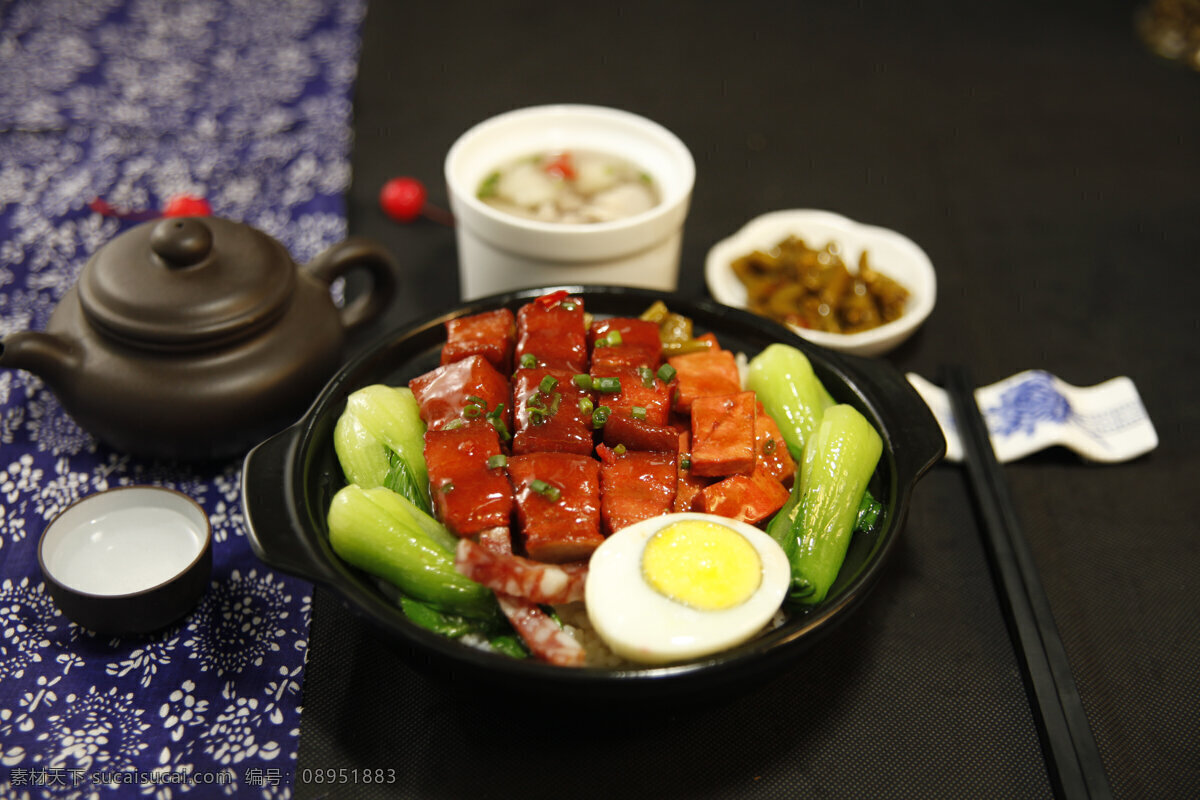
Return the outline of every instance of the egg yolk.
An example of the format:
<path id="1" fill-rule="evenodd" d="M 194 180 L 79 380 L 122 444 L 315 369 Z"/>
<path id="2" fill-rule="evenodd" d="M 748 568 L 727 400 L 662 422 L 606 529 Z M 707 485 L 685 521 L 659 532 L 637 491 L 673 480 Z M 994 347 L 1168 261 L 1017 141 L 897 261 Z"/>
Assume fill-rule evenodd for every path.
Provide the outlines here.
<path id="1" fill-rule="evenodd" d="M 756 548 L 739 533 L 727 527 L 704 521 L 693 520 L 674 523 L 656 532 L 647 542 L 642 557 L 642 572 L 648 584 L 661 594 L 693 608 L 710 611 L 732 608 L 748 600 L 762 582 L 762 563 Z"/>

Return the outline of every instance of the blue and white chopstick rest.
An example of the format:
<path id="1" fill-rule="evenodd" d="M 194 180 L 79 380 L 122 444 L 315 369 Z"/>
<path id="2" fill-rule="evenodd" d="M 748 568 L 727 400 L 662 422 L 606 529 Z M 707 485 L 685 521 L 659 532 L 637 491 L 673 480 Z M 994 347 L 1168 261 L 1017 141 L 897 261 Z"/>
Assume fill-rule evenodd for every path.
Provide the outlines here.
<path id="1" fill-rule="evenodd" d="M 1027 370 L 993 384 L 976 389 L 975 397 L 985 421 L 997 459 L 1002 463 L 1017 460 L 1052 445 L 1065 446 L 1090 461 L 1108 463 L 1130 460 L 1154 449 L 1158 443 L 1158 437 L 1134 384 L 1128 377 L 1119 377 L 1091 387 L 1076 387 L 1043 370 Z M 905 376 L 931 408 L 941 427 L 947 443 L 947 461 L 962 461 L 963 452 L 949 398 L 945 391 L 914 372 Z"/>

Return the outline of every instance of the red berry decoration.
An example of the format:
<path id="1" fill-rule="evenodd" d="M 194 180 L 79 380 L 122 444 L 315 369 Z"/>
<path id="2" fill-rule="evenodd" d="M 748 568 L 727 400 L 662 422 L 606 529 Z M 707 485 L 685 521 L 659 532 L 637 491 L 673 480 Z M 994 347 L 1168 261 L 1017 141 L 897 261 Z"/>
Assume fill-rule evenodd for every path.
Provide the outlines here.
<path id="1" fill-rule="evenodd" d="M 208 201 L 204 198 L 188 194 L 178 194 L 169 198 L 162 211 L 163 216 L 168 217 L 203 216 L 211 216 L 212 210 Z"/>
<path id="2" fill-rule="evenodd" d="M 447 225 L 453 225 L 453 219 L 449 212 L 427 203 L 427 190 L 420 181 L 411 177 L 398 177 L 385 182 L 380 193 L 380 205 L 385 214 L 400 223 L 410 223 L 423 216 L 435 222 Z"/>
<path id="3" fill-rule="evenodd" d="M 388 216 L 402 223 L 412 222 L 420 216 L 424 210 L 427 194 L 426 189 L 419 180 L 409 177 L 398 177 L 385 182 L 380 194 L 380 203 L 383 210 Z"/>

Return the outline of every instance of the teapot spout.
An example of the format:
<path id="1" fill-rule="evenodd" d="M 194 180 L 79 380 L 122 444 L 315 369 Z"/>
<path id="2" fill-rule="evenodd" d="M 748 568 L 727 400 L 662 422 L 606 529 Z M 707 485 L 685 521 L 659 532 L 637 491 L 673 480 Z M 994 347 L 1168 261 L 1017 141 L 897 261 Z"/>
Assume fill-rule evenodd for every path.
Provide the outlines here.
<path id="1" fill-rule="evenodd" d="M 0 338 L 0 367 L 26 370 L 40 377 L 52 386 L 76 371 L 82 363 L 80 349 L 72 340 L 54 334 L 32 331 L 21 331 Z"/>

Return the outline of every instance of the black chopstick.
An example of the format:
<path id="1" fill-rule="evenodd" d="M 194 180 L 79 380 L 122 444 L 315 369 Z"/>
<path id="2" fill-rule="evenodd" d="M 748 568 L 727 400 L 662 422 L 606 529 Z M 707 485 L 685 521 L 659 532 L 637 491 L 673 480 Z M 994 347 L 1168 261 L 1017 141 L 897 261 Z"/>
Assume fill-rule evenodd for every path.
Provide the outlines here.
<path id="1" fill-rule="evenodd" d="M 1003 471 L 994 454 L 986 424 L 975 400 L 974 387 L 967 367 L 955 366 L 944 369 L 943 382 L 951 401 L 956 425 L 964 450 L 964 462 L 983 521 L 983 533 L 1015 647 L 1023 661 L 1022 665 L 1051 778 L 1058 796 L 1072 798 L 1111 798 L 1112 794 L 1048 600 L 1027 541 L 1021 528 Z"/>

